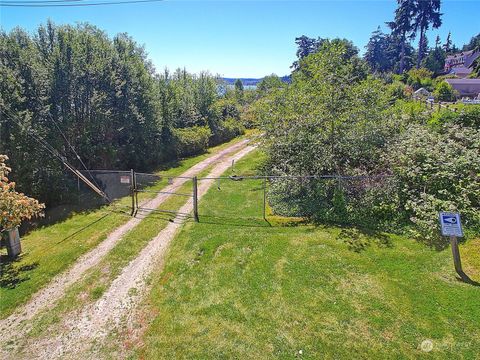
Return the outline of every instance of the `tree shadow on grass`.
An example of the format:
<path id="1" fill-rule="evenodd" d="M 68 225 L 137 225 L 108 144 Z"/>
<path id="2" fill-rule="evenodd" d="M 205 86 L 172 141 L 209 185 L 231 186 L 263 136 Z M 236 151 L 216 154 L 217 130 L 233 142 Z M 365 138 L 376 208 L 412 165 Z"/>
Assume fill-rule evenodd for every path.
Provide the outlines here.
<path id="1" fill-rule="evenodd" d="M 253 218 L 244 217 L 246 218 L 236 217 L 237 218 L 231 217 L 225 217 L 219 216 L 205 215 L 199 214 L 199 222 L 205 224 L 211 224 L 227 226 L 246 227 L 260 227 L 267 228 L 273 226 L 269 222 L 261 218 Z"/>
<path id="2" fill-rule="evenodd" d="M 40 263 L 36 262 L 19 266 L 18 267 L 18 263 L 22 258 L 11 259 L 6 255 L 0 255 L 0 288 L 13 289 L 19 284 L 30 279 L 29 272 L 37 267 Z"/>
<path id="3" fill-rule="evenodd" d="M 359 253 L 365 250 L 373 244 L 374 244 L 381 248 L 393 248 L 393 245 L 389 236 L 379 231 L 369 229 L 365 229 L 353 227 L 343 227 L 339 234 L 337 235 L 337 239 L 343 241 L 347 246 L 349 250 Z"/>

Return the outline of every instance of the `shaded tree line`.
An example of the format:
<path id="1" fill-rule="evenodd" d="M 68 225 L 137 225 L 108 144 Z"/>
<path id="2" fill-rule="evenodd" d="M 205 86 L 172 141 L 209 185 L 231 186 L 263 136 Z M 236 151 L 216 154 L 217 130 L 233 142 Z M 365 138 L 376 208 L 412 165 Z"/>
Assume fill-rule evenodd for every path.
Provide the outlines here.
<path id="1" fill-rule="evenodd" d="M 8 155 L 13 169 L 11 176 L 17 183 L 17 188 L 50 204 L 61 202 L 69 193 L 68 178 L 60 162 L 52 158 L 28 133 L 45 140 L 79 167 L 75 152 L 79 154 L 88 168 L 150 170 L 162 163 L 177 157 L 205 151 L 206 147 L 229 139 L 243 132 L 238 113 L 221 109 L 225 95 L 219 92 L 219 79 L 206 72 L 195 75 L 182 70 L 157 74 L 144 49 L 125 33 L 111 38 L 93 25 L 57 26 L 49 22 L 31 35 L 19 28 L 0 34 L 0 153 Z M 227 105 L 235 108 L 239 105 L 235 102 Z"/>

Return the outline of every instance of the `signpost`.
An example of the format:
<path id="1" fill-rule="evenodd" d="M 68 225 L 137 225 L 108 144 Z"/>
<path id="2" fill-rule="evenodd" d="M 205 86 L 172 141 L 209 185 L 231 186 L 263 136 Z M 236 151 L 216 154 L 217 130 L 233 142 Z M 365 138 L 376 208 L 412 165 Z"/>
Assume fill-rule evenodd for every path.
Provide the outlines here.
<path id="1" fill-rule="evenodd" d="M 448 236 L 450 240 L 452 251 L 455 269 L 457 273 L 461 279 L 467 282 L 470 280 L 467 275 L 463 272 L 458 244 L 457 237 L 463 237 L 463 233 L 461 223 L 460 214 L 451 212 L 440 212 L 439 215 L 442 236 Z"/>

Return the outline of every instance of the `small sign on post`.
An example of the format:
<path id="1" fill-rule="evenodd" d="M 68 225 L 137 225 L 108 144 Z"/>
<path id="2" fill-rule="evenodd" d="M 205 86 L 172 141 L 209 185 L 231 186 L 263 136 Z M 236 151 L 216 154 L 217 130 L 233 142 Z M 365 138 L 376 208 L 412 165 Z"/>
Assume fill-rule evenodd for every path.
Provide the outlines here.
<path id="1" fill-rule="evenodd" d="M 460 217 L 460 213 L 444 212 L 440 212 L 440 220 L 442 236 L 450 236 L 463 237 L 463 233 L 461 225 Z"/>
<path id="2" fill-rule="evenodd" d="M 463 237 L 463 233 L 461 223 L 460 214 L 451 212 L 440 212 L 439 217 L 441 228 L 441 232 L 442 236 L 449 236 L 451 245 L 455 269 L 457 273 L 463 281 L 467 282 L 471 281 L 469 277 L 463 272 L 460 255 L 457 239 L 457 237 Z"/>

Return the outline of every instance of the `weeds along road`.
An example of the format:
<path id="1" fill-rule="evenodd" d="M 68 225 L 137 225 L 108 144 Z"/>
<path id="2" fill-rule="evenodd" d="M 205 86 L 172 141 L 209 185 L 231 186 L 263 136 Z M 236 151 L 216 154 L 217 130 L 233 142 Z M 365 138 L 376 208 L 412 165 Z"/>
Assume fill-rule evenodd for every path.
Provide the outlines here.
<path id="1" fill-rule="evenodd" d="M 124 235 L 136 227 L 149 212 L 143 212 L 142 217 L 134 217 L 108 235 L 106 239 L 96 247 L 80 257 L 69 270 L 57 276 L 48 284 L 38 292 L 24 305 L 18 309 L 7 318 L 0 320 L 0 332 L 3 334 L 0 343 L 8 343 L 10 339 L 21 337 L 29 330 L 30 321 L 39 313 L 54 307 L 56 303 L 64 294 L 66 289 L 81 279 L 82 275 L 88 270 L 98 264 L 107 253 L 112 250 Z M 193 177 L 218 162 L 222 165 L 231 162 L 231 157 L 226 161 L 222 161 L 231 154 L 245 148 L 250 140 L 246 139 L 226 148 L 193 166 L 181 175 L 183 177 Z M 155 198 L 142 202 L 141 206 L 150 209 L 155 209 L 172 196 L 169 194 L 158 194 Z M 188 179 L 180 178 L 176 178 L 171 185 L 166 186 L 162 191 L 171 192 L 177 191 Z"/>

